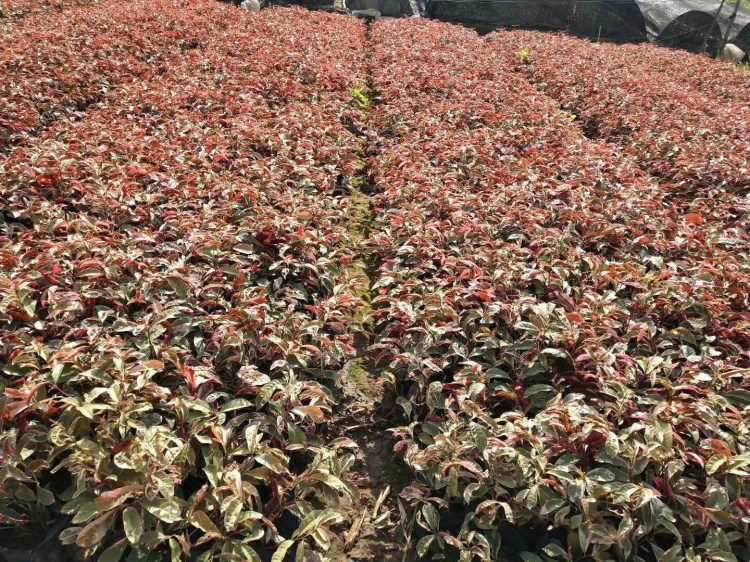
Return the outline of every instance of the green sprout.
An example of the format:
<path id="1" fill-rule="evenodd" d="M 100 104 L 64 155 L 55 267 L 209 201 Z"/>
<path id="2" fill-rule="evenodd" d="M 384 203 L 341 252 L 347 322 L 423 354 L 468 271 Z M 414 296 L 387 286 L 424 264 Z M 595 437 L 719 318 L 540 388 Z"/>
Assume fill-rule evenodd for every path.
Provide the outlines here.
<path id="1" fill-rule="evenodd" d="M 360 109 L 366 109 L 370 104 L 370 100 L 368 96 L 360 86 L 356 86 L 351 90 L 351 94 Z"/>

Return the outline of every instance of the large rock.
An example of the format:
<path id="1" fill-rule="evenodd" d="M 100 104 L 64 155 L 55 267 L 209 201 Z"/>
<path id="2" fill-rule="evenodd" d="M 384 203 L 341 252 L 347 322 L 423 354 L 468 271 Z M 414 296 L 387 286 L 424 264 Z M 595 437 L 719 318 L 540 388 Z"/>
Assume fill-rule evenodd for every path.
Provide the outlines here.
<path id="1" fill-rule="evenodd" d="M 744 51 L 737 46 L 731 43 L 729 43 L 724 47 L 722 55 L 723 60 L 731 62 L 737 64 L 741 63 L 747 55 Z"/>
<path id="2" fill-rule="evenodd" d="M 249 12 L 259 12 L 261 8 L 259 0 L 243 0 L 240 7 Z"/>

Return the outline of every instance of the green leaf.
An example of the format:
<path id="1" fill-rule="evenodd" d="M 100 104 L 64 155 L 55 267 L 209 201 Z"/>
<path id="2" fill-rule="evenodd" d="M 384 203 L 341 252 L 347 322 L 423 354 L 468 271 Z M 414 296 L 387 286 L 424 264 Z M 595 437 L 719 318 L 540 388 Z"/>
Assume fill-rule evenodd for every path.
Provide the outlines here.
<path id="1" fill-rule="evenodd" d="M 543 548 L 544 553 L 549 556 L 553 558 L 560 558 L 567 559 L 568 555 L 566 551 L 559 545 L 554 543 L 550 543 Z"/>
<path id="2" fill-rule="evenodd" d="M 706 551 L 706 557 L 711 560 L 719 562 L 739 562 L 735 555 L 730 552 L 726 551 Z"/>
<path id="3" fill-rule="evenodd" d="M 260 440 L 259 426 L 256 424 L 251 424 L 246 428 L 245 433 L 246 442 L 249 449 L 249 455 L 253 456 L 259 444 Z"/>
<path id="4" fill-rule="evenodd" d="M 295 541 L 291 540 L 286 540 L 280 544 L 271 559 L 271 562 L 283 562 L 287 552 L 293 545 Z"/>
<path id="5" fill-rule="evenodd" d="M 222 503 L 222 511 L 224 515 L 224 526 L 227 531 L 234 531 L 238 524 L 242 512 L 243 504 L 239 498 L 235 497 L 230 497 Z"/>
<path id="6" fill-rule="evenodd" d="M 271 381 L 270 376 L 259 371 L 255 366 L 252 365 L 248 366 L 243 366 L 239 371 L 237 376 L 242 379 L 244 383 L 253 386 L 263 386 Z"/>
<path id="7" fill-rule="evenodd" d="M 708 551 L 714 551 L 712 552 L 722 551 L 727 552 L 731 550 L 730 542 L 724 530 L 713 526 L 708 532 L 704 544 L 701 546 Z"/>
<path id="8" fill-rule="evenodd" d="M 124 511 L 122 516 L 123 518 L 123 524 L 126 537 L 131 544 L 136 545 L 140 538 L 143 531 L 142 522 L 139 511 L 133 507 L 127 507 Z"/>
<path id="9" fill-rule="evenodd" d="M 304 538 L 312 534 L 318 529 L 328 524 L 342 522 L 344 519 L 342 515 L 330 509 L 323 509 L 325 510 L 314 511 L 305 516 L 299 526 L 292 536 L 292 539 Z"/>
<path id="10" fill-rule="evenodd" d="M 567 503 L 566 500 L 559 498 L 552 498 L 547 500 L 542 507 L 541 512 L 542 515 L 546 515 L 552 513 Z"/>
<path id="11" fill-rule="evenodd" d="M 276 474 L 287 474 L 288 472 L 287 466 L 288 461 L 280 452 L 274 451 L 270 451 L 260 454 L 255 457 L 255 461 L 268 468 Z"/>
<path id="12" fill-rule="evenodd" d="M 399 396 L 396 400 L 396 403 L 401 406 L 404 410 L 407 416 L 410 416 L 412 412 L 413 406 L 412 402 L 403 396 Z"/>
<path id="13" fill-rule="evenodd" d="M 82 548 L 88 548 L 99 544 L 106 534 L 109 528 L 110 520 L 117 511 L 113 510 L 92 521 L 79 532 L 76 539 L 76 544 Z"/>
<path id="14" fill-rule="evenodd" d="M 255 550 L 247 545 L 243 544 L 236 545 L 242 558 L 242 562 L 262 562 L 260 557 Z"/>
<path id="15" fill-rule="evenodd" d="M 578 536 L 581 547 L 582 552 L 586 553 L 591 542 L 592 534 L 590 523 L 586 522 L 583 522 L 578 529 Z"/>
<path id="16" fill-rule="evenodd" d="M 196 511 L 190 519 L 190 524 L 208 534 L 213 535 L 221 536 L 221 532 L 205 512 L 201 511 Z"/>
<path id="17" fill-rule="evenodd" d="M 659 562 L 679 562 L 685 559 L 682 555 L 682 544 L 678 543 L 659 555 Z"/>
<path id="18" fill-rule="evenodd" d="M 353 491 L 342 480 L 337 477 L 327 473 L 318 472 L 310 475 L 311 479 L 322 482 L 339 492 L 348 496 L 352 496 Z"/>
<path id="19" fill-rule="evenodd" d="M 182 279 L 178 277 L 168 277 L 167 280 L 170 285 L 174 290 L 180 299 L 186 299 L 188 295 L 189 289 L 189 285 Z"/>
<path id="20" fill-rule="evenodd" d="M 46 489 L 39 486 L 36 490 L 38 499 L 41 504 L 47 506 L 54 504 L 56 500 L 54 494 Z"/>
<path id="21" fill-rule="evenodd" d="M 246 408 L 252 408 L 254 403 L 249 400 L 241 398 L 237 398 L 232 400 L 228 402 L 222 407 L 220 411 L 224 413 Z"/>
<path id="22" fill-rule="evenodd" d="M 243 254 L 247 255 L 251 255 L 255 253 L 255 249 L 252 245 L 243 243 L 234 246 L 234 251 Z"/>
<path id="23" fill-rule="evenodd" d="M 171 562 L 178 562 L 181 560 L 182 550 L 178 541 L 174 538 L 170 537 L 169 541 L 170 553 Z"/>
<path id="24" fill-rule="evenodd" d="M 714 455 L 707 460 L 705 464 L 705 470 L 707 474 L 713 474 L 718 471 L 721 467 L 726 461 L 726 457 L 719 455 Z"/>
<path id="25" fill-rule="evenodd" d="M 165 523 L 171 524 L 180 520 L 182 515 L 182 509 L 179 503 L 174 499 L 162 499 L 164 500 L 145 501 L 141 501 L 141 506 L 153 515 Z"/>
<path id="26" fill-rule="evenodd" d="M 436 537 L 434 534 L 430 534 L 423 537 L 417 542 L 416 549 L 417 553 L 420 557 L 424 557 L 428 552 L 430 547 L 434 541 Z"/>
<path id="27" fill-rule="evenodd" d="M 741 407 L 750 406 L 750 390 L 745 390 L 739 389 L 737 390 L 733 390 L 722 393 L 722 396 L 735 405 Z"/>
<path id="28" fill-rule="evenodd" d="M 524 393 L 524 397 L 528 398 L 537 394 L 546 393 L 554 393 L 554 389 L 552 386 L 544 384 L 535 384 L 528 388 Z"/>
<path id="29" fill-rule="evenodd" d="M 433 505 L 429 503 L 425 503 L 422 508 L 421 512 L 429 530 L 434 533 L 439 532 L 439 514 L 436 509 Z"/>
<path id="30" fill-rule="evenodd" d="M 587 473 L 586 472 L 586 477 L 592 480 L 599 482 L 610 482 L 615 480 L 615 475 L 612 471 L 605 468 L 597 468 Z"/>
<path id="31" fill-rule="evenodd" d="M 479 452 L 483 452 L 486 448 L 488 443 L 488 439 L 486 431 L 480 426 L 476 424 L 471 424 L 471 431 L 473 436 Z"/>
<path id="32" fill-rule="evenodd" d="M 118 562 L 121 558 L 126 548 L 127 544 L 123 539 L 119 541 L 102 552 L 98 559 L 98 562 Z"/>

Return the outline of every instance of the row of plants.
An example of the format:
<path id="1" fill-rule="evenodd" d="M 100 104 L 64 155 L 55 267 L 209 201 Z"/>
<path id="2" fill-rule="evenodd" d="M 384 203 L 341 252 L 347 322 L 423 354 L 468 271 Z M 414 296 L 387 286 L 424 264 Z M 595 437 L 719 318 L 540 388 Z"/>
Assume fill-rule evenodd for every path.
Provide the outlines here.
<path id="1" fill-rule="evenodd" d="M 346 273 L 354 251 L 347 239 L 348 206 L 342 180 L 356 172 L 358 136 L 346 124 L 360 119 L 360 110 L 351 99 L 351 86 L 363 82 L 364 27 L 358 20 L 294 9 L 228 18 L 219 25 L 199 3 L 194 16 L 178 15 L 193 8 L 155 1 L 130 29 L 134 37 L 153 33 L 150 22 L 197 19 L 196 28 L 212 25 L 216 29 L 152 79 L 125 83 L 76 122 L 57 122 L 24 145 L 15 146 L 0 165 L 0 196 L 4 202 L 0 236 L 0 542 L 5 549 L 53 531 L 79 560 L 279 560 L 329 546 L 328 526 L 343 519 L 336 507 L 358 494 L 346 475 L 354 460 L 352 440 L 324 436 L 322 429 L 334 408 L 333 381 L 354 351 L 352 344 L 363 281 Z"/>
<path id="2" fill-rule="evenodd" d="M 663 179 L 665 188 L 690 193 L 721 185 L 729 192 L 746 192 L 750 186 L 750 109 L 746 100 L 747 81 L 720 62 L 685 56 L 683 65 L 668 64 L 669 51 L 653 46 L 642 46 L 637 49 L 607 44 L 597 44 L 560 34 L 550 35 L 537 32 L 496 32 L 487 37 L 487 43 L 490 48 L 504 55 L 508 65 L 522 71 L 539 89 L 558 101 L 579 120 L 587 134 L 618 143 L 648 171 Z M 714 72 L 698 70 L 705 65 Z"/>
<path id="3" fill-rule="evenodd" d="M 26 17 L 0 36 L 0 108 L 0 153 L 17 143 L 24 141 L 51 123 L 64 117 L 73 117 L 120 85 L 140 79 L 156 78 L 166 71 L 170 60 L 200 45 L 214 30 L 223 28 L 233 12 L 231 7 L 207 0 L 186 3 L 182 6 L 168 0 L 138 0 L 130 1 L 108 0 L 90 8 L 66 10 L 54 17 L 43 15 Z"/>
<path id="4" fill-rule="evenodd" d="M 56 14 L 70 7 L 86 6 L 94 4 L 97 0 L 0 0 L 0 24 L 7 21 L 14 21 L 27 16 L 38 14 Z"/>
<path id="5" fill-rule="evenodd" d="M 711 97 L 716 102 L 727 100 L 743 103 L 750 108 L 750 102 L 746 94 L 750 84 L 750 76 L 741 65 L 714 59 L 706 55 L 695 54 L 679 49 L 664 49 L 650 43 L 643 43 L 635 45 L 627 44 L 621 46 L 624 55 L 630 57 L 632 64 L 637 65 L 637 72 L 644 68 L 672 81 L 677 77 L 687 88 L 696 90 Z M 610 49 L 609 44 L 604 49 Z"/>
<path id="6" fill-rule="evenodd" d="M 680 49 L 664 48 L 649 42 L 634 44 L 588 43 L 584 48 L 597 50 L 607 57 L 613 54 L 617 59 L 626 60 L 634 75 L 646 72 L 649 77 L 660 77 L 670 82 L 679 81 L 686 91 L 696 91 L 709 96 L 716 102 L 728 100 L 750 105 L 746 92 L 750 85 L 750 77 L 744 69 L 733 63 L 718 60 L 704 54 L 696 54 Z M 571 37 L 564 34 L 556 34 L 564 43 Z"/>
<path id="7" fill-rule="evenodd" d="M 681 198 L 635 166 L 626 151 L 585 137 L 572 118 L 504 63 L 504 50 L 464 29 L 427 21 L 379 21 L 371 27 L 373 102 L 370 134 L 377 137 L 370 168 L 376 190 L 369 243 L 375 265 L 372 311 L 376 340 L 372 348 L 382 379 L 396 391 L 409 423 L 394 430 L 395 447 L 417 478 L 400 496 L 414 508 L 416 550 L 420 557 L 471 560 L 744 560 L 750 558 L 750 437 L 747 421 L 750 404 L 749 235 L 750 210 L 744 199 L 706 188 L 697 197 Z M 576 72 L 556 58 L 560 72 Z"/>

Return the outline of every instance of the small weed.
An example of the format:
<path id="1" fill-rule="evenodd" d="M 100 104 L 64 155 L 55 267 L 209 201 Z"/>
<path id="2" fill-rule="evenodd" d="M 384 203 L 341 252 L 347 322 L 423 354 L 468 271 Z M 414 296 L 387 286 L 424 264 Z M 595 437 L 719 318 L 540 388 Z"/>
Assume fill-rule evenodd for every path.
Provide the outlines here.
<path id="1" fill-rule="evenodd" d="M 357 104 L 360 109 L 366 109 L 370 104 L 370 100 L 368 96 L 362 88 L 357 86 L 351 89 L 351 93 L 352 97 Z"/>

